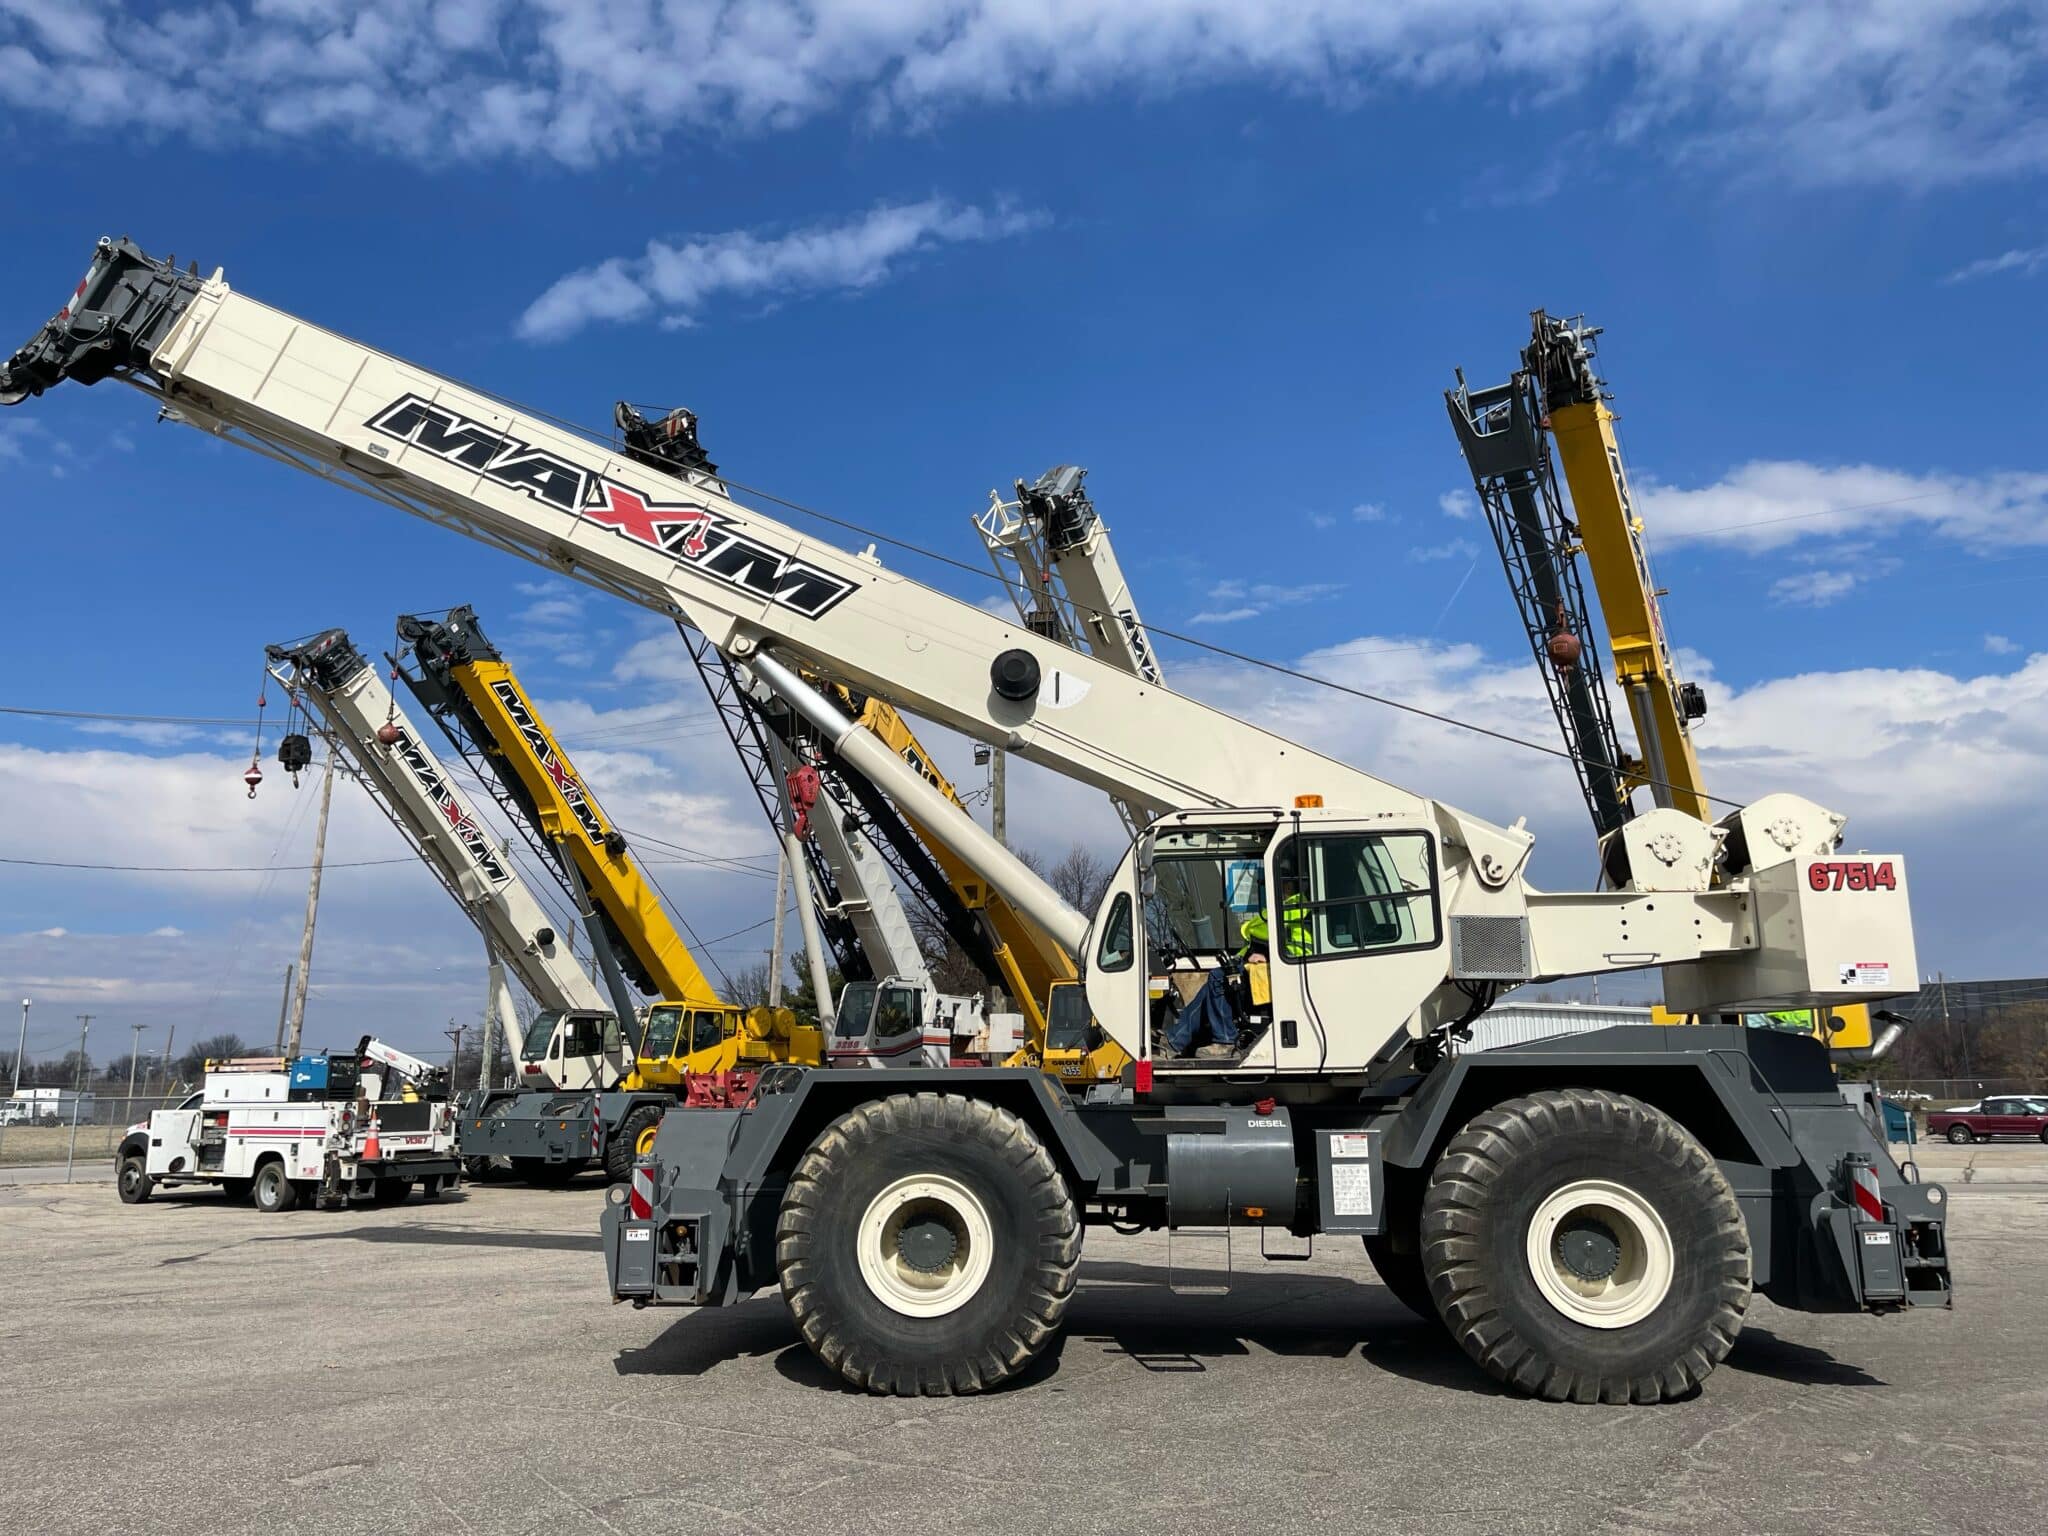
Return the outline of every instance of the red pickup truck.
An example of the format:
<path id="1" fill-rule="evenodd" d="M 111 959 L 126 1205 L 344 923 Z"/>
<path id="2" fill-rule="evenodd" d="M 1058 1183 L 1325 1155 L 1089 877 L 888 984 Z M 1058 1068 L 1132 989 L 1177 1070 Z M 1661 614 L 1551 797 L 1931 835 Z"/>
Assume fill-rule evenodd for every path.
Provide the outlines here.
<path id="1" fill-rule="evenodd" d="M 1984 1099 L 1978 1103 L 1947 1110 L 1930 1111 L 1927 1116 L 1927 1133 L 1930 1138 L 1944 1136 L 1952 1143 L 1966 1143 L 1998 1137 L 2018 1137 L 2048 1141 L 2048 1099 L 2026 1096 L 2004 1096 Z"/>

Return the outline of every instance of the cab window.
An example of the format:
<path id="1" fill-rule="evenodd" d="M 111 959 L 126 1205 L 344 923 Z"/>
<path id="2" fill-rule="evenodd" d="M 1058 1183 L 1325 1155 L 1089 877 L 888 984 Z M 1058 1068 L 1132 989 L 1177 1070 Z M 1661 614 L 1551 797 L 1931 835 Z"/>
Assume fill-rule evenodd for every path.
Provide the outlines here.
<path id="1" fill-rule="evenodd" d="M 695 1010 L 692 1015 L 691 1048 L 693 1052 L 715 1049 L 723 1037 L 724 1016 L 720 1012 L 709 1010 Z"/>
<path id="2" fill-rule="evenodd" d="M 660 1059 L 668 1057 L 675 1049 L 678 1031 L 683 1015 L 683 1010 L 675 1007 L 657 1007 L 649 1011 L 644 1046 L 648 1058 Z"/>
<path id="3" fill-rule="evenodd" d="M 1129 969 L 1133 962 L 1133 927 L 1131 898 L 1127 892 L 1117 895 L 1105 924 L 1096 959 L 1097 967 L 1106 972 L 1119 972 Z"/>
<path id="4" fill-rule="evenodd" d="M 920 993 L 916 988 L 891 986 L 881 989 L 875 1012 L 875 1032 L 877 1036 L 887 1037 L 921 1027 Z"/>
<path id="5" fill-rule="evenodd" d="M 603 1042 L 602 1026 L 600 1019 L 589 1017 L 579 1017 L 569 1021 L 563 1031 L 564 1053 L 570 1057 L 594 1055 L 600 1052 Z"/>
<path id="6" fill-rule="evenodd" d="M 1299 834 L 1284 841 L 1274 854 L 1275 898 L 1270 909 L 1271 949 L 1284 961 L 1299 963 L 1366 952 L 1391 952 L 1434 947 L 1439 941 L 1439 912 L 1432 837 L 1420 832 Z"/>

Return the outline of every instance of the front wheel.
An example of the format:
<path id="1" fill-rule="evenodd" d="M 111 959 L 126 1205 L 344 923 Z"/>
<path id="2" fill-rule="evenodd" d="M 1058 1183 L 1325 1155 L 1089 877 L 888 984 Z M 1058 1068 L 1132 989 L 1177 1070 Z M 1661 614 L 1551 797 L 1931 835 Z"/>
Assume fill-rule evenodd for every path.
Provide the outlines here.
<path id="1" fill-rule="evenodd" d="M 1715 1161 L 1689 1132 L 1659 1109 L 1613 1092 L 1571 1089 L 1535 1093 L 1480 1113 L 1453 1138 L 1431 1172 L 1422 1221 L 1423 1259 L 1436 1307 L 1462 1348 L 1493 1377 L 1518 1390 L 1553 1401 L 1652 1402 L 1688 1395 L 1724 1359 L 1740 1330 L 1751 1292 L 1750 1242 L 1739 1204 Z"/>
<path id="2" fill-rule="evenodd" d="M 1063 1177 L 1043 1143 L 1020 1118 L 992 1104 L 950 1094 L 897 1095 L 861 1106 L 826 1127 L 799 1162 L 784 1196 L 777 1227 L 777 1261 L 785 1300 L 809 1347 L 847 1380 L 876 1393 L 947 1395 L 980 1391 L 1012 1378 L 1043 1350 L 1057 1332 L 1077 1282 L 1082 1237 L 1078 1214 Z"/>
<path id="3" fill-rule="evenodd" d="M 1967 1126 L 1959 1124 L 1950 1127 L 1947 1133 L 1947 1140 L 1953 1144 L 1968 1144 L 1975 1140 L 1974 1132 Z"/>
<path id="4" fill-rule="evenodd" d="M 148 1201 L 156 1183 L 146 1170 L 146 1161 L 140 1153 L 130 1153 L 122 1157 L 117 1174 L 117 1189 L 122 1203 L 139 1204 Z"/>
<path id="5" fill-rule="evenodd" d="M 252 1188 L 252 1200 L 257 1210 L 269 1214 L 288 1212 L 298 1205 L 300 1193 L 299 1186 L 286 1176 L 286 1170 L 281 1162 L 274 1161 L 265 1164 L 256 1174 Z"/>
<path id="6" fill-rule="evenodd" d="M 656 1105 L 642 1105 L 632 1110 L 615 1133 L 607 1141 L 604 1152 L 604 1166 L 609 1182 L 615 1184 L 629 1182 L 635 1162 L 652 1150 L 653 1143 L 658 1132 L 663 1111 Z"/>

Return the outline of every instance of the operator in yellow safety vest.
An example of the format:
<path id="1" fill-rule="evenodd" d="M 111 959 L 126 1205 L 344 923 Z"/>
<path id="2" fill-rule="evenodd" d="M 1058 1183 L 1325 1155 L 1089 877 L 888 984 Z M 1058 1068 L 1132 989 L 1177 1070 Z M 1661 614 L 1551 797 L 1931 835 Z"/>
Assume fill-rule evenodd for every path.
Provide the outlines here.
<path id="1" fill-rule="evenodd" d="M 1172 1055 L 1208 1058 L 1232 1057 L 1238 1054 L 1238 1022 L 1228 989 L 1225 966 L 1212 973 L 1196 996 L 1185 1006 L 1167 1034 L 1166 1043 Z M 1281 900 L 1284 954 L 1291 959 L 1305 958 L 1314 952 L 1307 900 L 1298 893 L 1290 893 Z M 1270 950 L 1270 923 L 1262 911 L 1246 916 L 1239 930 L 1245 943 L 1233 958 L 1238 965 L 1265 964 Z M 1207 1042 L 1196 1046 L 1195 1041 L 1206 1034 Z"/>

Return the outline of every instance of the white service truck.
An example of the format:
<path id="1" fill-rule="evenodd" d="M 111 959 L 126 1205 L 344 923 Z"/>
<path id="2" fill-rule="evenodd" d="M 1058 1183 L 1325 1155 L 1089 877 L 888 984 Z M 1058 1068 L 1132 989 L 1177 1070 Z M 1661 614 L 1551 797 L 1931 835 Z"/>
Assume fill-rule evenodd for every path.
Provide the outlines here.
<path id="1" fill-rule="evenodd" d="M 431 1200 L 458 1183 L 455 1122 L 447 1097 L 446 1071 L 366 1036 L 354 1051 L 208 1063 L 201 1092 L 173 1108 L 158 1110 L 125 1137 L 118 1156 L 118 1191 L 124 1203 L 142 1203 L 159 1185 L 214 1184 L 268 1212 L 288 1211 L 303 1202 L 340 1209 L 356 1198 L 386 1204 L 404 1200 L 417 1184 Z"/>

